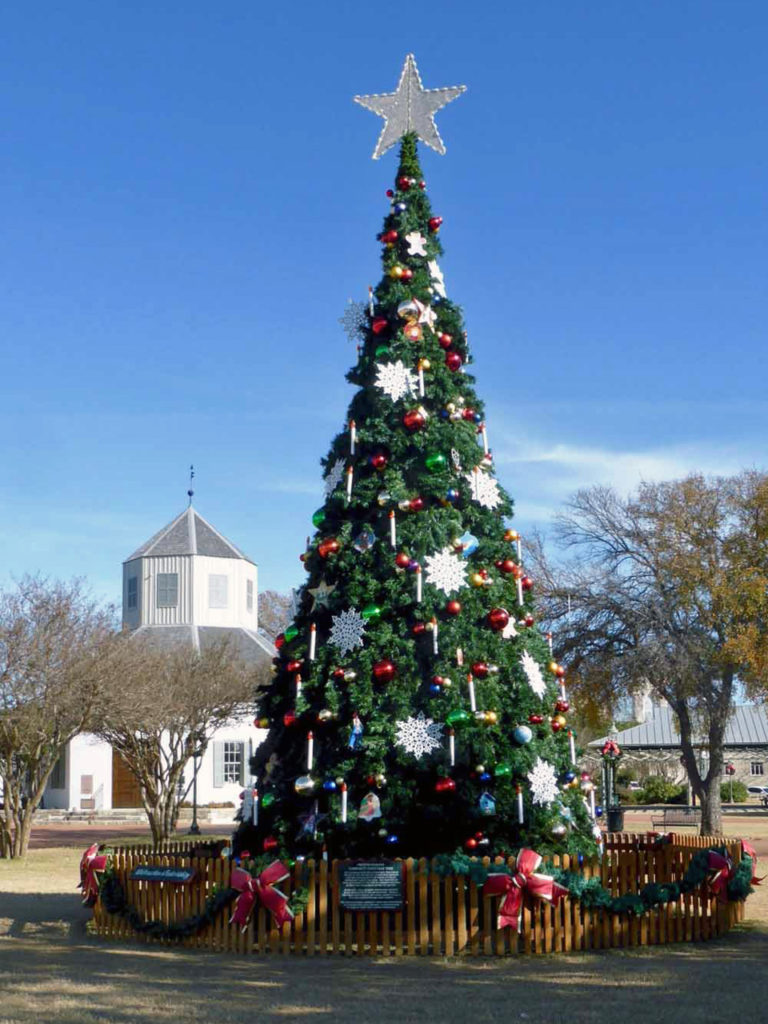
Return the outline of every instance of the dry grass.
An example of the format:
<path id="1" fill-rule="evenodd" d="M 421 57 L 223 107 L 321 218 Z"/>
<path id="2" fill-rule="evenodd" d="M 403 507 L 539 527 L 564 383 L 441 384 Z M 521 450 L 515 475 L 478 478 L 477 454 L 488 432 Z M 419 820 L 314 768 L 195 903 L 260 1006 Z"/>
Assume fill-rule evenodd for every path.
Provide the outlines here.
<path id="1" fill-rule="evenodd" d="M 336 1022 L 448 1022 L 525 1021 L 534 1024 L 600 1022 L 619 1016 L 624 1024 L 654 1022 L 754 1022 L 765 1019 L 755 995 L 768 980 L 768 929 L 756 923 L 713 943 L 638 951 L 507 960 L 374 960 L 266 957 L 249 959 L 154 946 L 113 944 L 87 937 L 84 927 L 90 912 L 81 909 L 75 889 L 80 850 L 34 850 L 25 864 L 0 862 L 0 1024 L 170 1024 L 220 1024 L 234 1020 L 299 1021 L 321 1019 Z"/>

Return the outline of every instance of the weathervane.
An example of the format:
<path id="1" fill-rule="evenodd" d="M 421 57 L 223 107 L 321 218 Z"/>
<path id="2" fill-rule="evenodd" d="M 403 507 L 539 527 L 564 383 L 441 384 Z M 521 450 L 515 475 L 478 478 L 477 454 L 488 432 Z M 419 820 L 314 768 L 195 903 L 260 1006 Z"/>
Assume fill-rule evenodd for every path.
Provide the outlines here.
<path id="1" fill-rule="evenodd" d="M 437 89 L 424 89 L 413 54 L 407 54 L 397 87 L 396 92 L 353 97 L 355 102 L 384 118 L 384 125 L 373 154 L 373 159 L 377 159 L 407 133 L 415 133 L 421 140 L 440 154 L 445 154 L 445 147 L 435 125 L 434 114 L 465 91 L 466 87 L 462 85 Z"/>
<path id="2" fill-rule="evenodd" d="M 190 464 L 189 473 L 189 488 L 187 492 L 188 497 L 189 501 L 189 506 L 193 505 L 192 504 L 192 500 L 194 495 L 194 491 L 192 485 L 195 475 L 194 466 Z"/>

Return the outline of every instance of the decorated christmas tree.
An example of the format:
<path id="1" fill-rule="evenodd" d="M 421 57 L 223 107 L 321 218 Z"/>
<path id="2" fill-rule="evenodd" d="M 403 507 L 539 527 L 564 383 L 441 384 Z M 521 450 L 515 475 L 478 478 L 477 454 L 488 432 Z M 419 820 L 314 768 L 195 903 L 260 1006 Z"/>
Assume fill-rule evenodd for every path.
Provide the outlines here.
<path id="1" fill-rule="evenodd" d="M 346 416 L 347 427 L 333 441 L 324 460 L 325 502 L 311 517 L 316 531 L 302 559 L 308 577 L 298 594 L 294 621 L 279 638 L 273 683 L 260 701 L 258 715 L 270 732 L 252 760 L 258 793 L 248 806 L 249 850 L 341 856 L 421 856 L 458 849 L 494 854 L 529 845 L 539 850 L 593 851 L 595 831 L 591 782 L 577 771 L 562 669 L 552 661 L 549 644 L 536 625 L 532 581 L 524 572 L 518 535 L 509 525 L 513 504 L 495 477 L 482 403 L 475 392 L 470 345 L 459 307 L 448 299 L 440 266 L 442 218 L 433 213 L 417 155 L 417 139 L 444 153 L 432 114 L 463 91 L 463 87 L 424 90 L 413 57 L 407 57 L 396 93 L 356 98 L 358 102 L 386 118 L 374 158 L 400 141 L 399 163 L 381 233 L 383 275 L 368 303 L 352 304 L 342 320 L 358 342 L 358 359 L 346 378 L 357 388 Z"/>

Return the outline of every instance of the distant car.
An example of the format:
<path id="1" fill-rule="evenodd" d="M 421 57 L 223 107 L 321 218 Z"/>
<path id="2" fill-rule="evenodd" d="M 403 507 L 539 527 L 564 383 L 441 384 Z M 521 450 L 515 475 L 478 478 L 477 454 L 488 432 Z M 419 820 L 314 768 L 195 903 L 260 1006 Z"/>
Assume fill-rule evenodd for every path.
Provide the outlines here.
<path id="1" fill-rule="evenodd" d="M 764 806 L 768 806 L 768 786 L 750 786 L 746 788 L 749 795 L 757 797 Z"/>
<path id="2" fill-rule="evenodd" d="M 639 781 L 630 781 L 627 786 L 628 790 L 633 791 L 639 791 L 643 788 Z"/>

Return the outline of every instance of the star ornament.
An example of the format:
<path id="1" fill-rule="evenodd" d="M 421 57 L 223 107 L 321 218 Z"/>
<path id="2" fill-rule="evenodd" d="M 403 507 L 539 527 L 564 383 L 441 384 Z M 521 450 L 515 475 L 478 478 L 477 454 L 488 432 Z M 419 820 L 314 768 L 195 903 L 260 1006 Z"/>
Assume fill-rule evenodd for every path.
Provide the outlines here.
<path id="1" fill-rule="evenodd" d="M 415 133 L 421 140 L 440 154 L 445 154 L 445 147 L 435 125 L 434 114 L 465 91 L 465 86 L 446 87 L 438 89 L 424 89 L 421 80 L 414 56 L 407 54 L 397 88 L 393 93 L 358 96 L 354 97 L 355 102 L 384 118 L 384 125 L 373 154 L 373 159 L 378 159 L 403 136 L 410 132 Z"/>
<path id="2" fill-rule="evenodd" d="M 313 602 L 312 611 L 323 607 L 328 608 L 330 595 L 335 591 L 337 584 L 329 585 L 322 579 L 316 588 L 308 588 L 308 592 L 313 596 Z"/>

